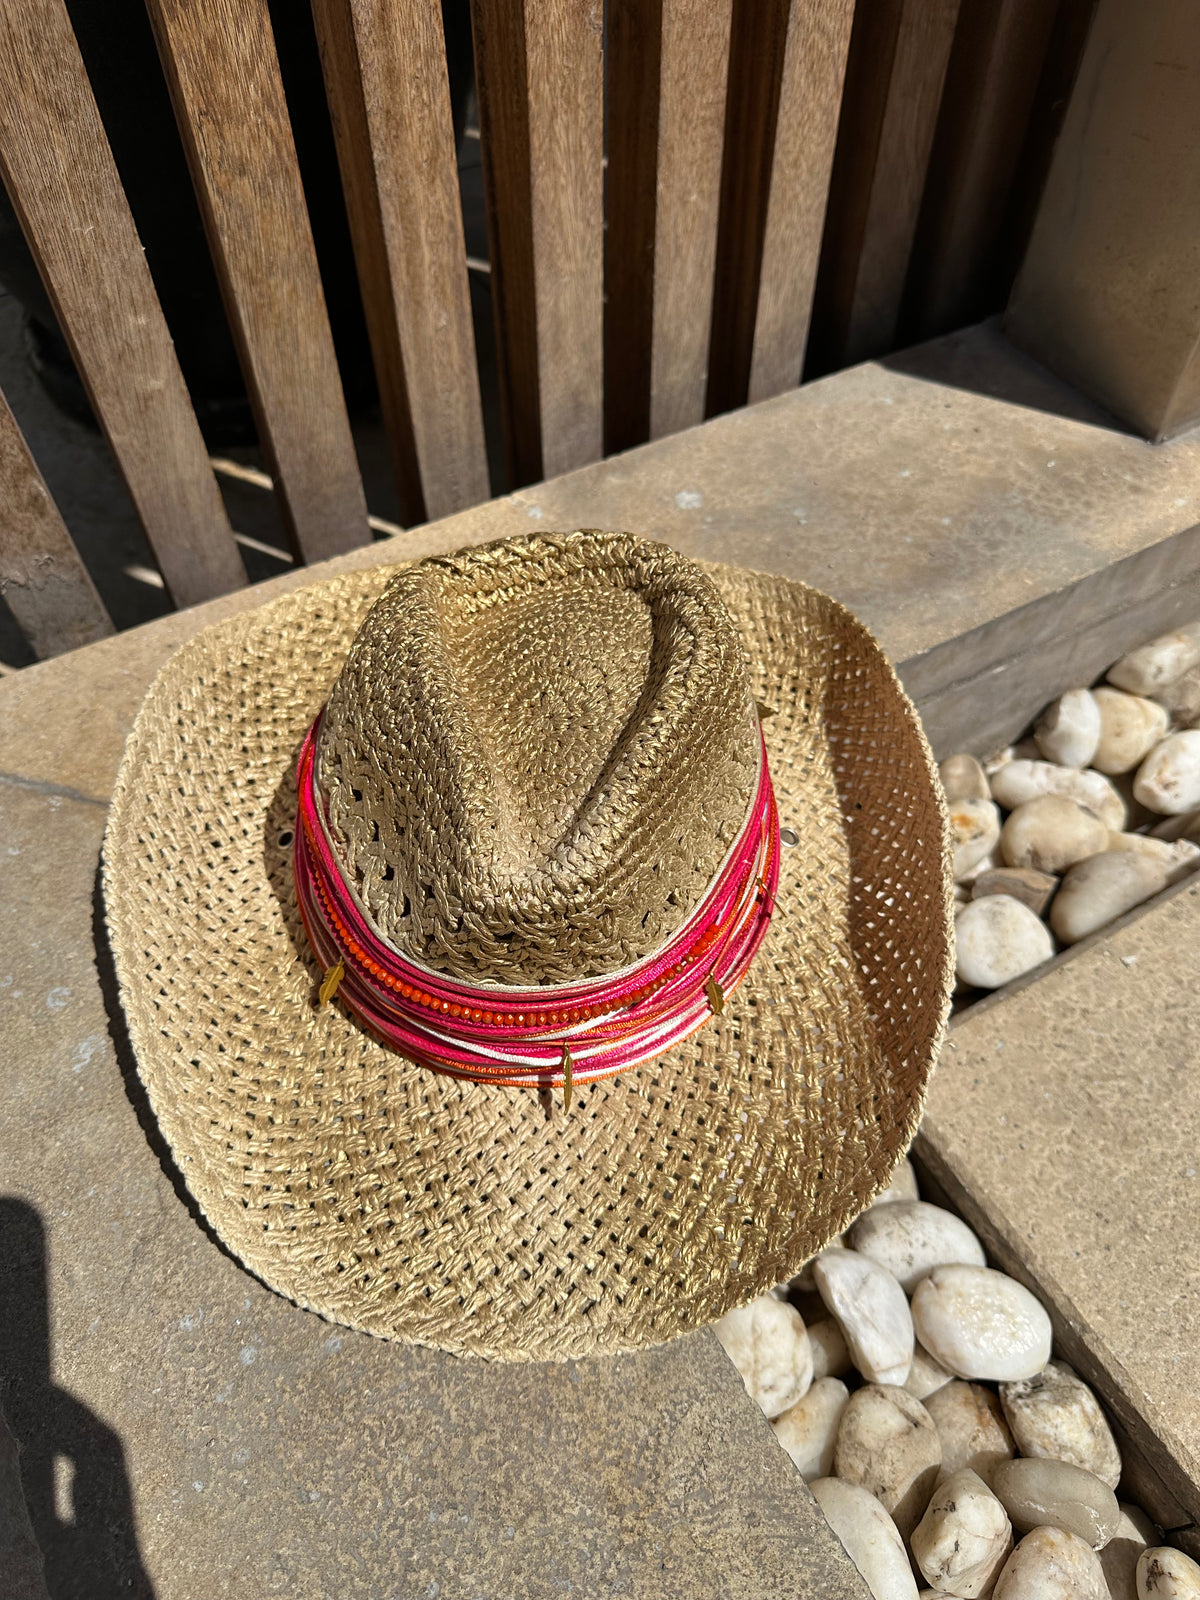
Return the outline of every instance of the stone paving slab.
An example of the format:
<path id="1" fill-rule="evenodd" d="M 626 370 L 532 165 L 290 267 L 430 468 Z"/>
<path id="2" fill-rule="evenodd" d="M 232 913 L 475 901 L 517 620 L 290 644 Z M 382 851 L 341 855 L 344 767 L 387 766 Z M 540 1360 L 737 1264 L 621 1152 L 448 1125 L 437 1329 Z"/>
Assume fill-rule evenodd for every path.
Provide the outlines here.
<path id="1" fill-rule="evenodd" d="M 602 526 L 645 530 L 691 552 L 806 577 L 853 605 L 930 696 L 986 668 L 1003 615 L 1102 581 L 1113 560 L 1157 561 L 1168 543 L 1178 559 L 1157 570 L 1168 591 L 1188 573 L 1200 478 L 1200 441 L 1184 439 L 1157 450 L 1119 433 L 984 327 L 888 365 L 867 366 L 329 564 L 158 622 L 0 681 L 0 797 L 8 854 L 0 853 L 0 992 L 8 1073 L 0 1125 L 0 1181 L 9 1240 L 0 1331 L 29 1407 L 9 1420 L 42 1443 L 25 1460 L 25 1483 L 61 1596 L 94 1596 L 119 1575 L 128 1593 L 186 1600 L 279 1593 L 346 1597 L 591 1594 L 862 1597 L 862 1587 L 709 1333 L 636 1357 L 550 1368 L 487 1368 L 338 1331 L 265 1291 L 206 1237 L 162 1166 L 96 958 L 94 880 L 105 812 L 124 737 L 151 677 L 177 644 L 200 626 L 320 574 L 539 527 Z M 74 1528 L 54 1514 L 53 1449 L 76 1459 Z M 950 1152 L 971 1147 L 953 1092 L 940 1111 Z M 132 1496 L 137 1542 L 119 1535 Z"/>
<path id="2" fill-rule="evenodd" d="M 159 1596 L 159 1600 L 220 1600 L 282 1594 L 291 1600 L 539 1597 L 563 1594 L 861 1600 L 866 1591 L 709 1332 L 636 1356 L 544 1366 L 494 1366 L 376 1340 L 324 1322 L 266 1290 L 213 1242 L 167 1174 L 112 1001 L 112 974 L 94 942 L 95 878 L 105 807 L 52 792 L 0 785 L 0 823 L 7 852 L 0 937 L 6 1076 L 0 1180 L 0 1368 L 9 1378 L 3 1405 L 23 1445 L 26 1490 L 53 1600 Z M 74 1526 L 55 1513 L 49 1457 L 60 1452 L 74 1462 Z"/>
<path id="3" fill-rule="evenodd" d="M 932 1173 L 981 1232 L 992 1255 L 1045 1298 L 1056 1315 L 1056 1336 L 1064 1352 L 1102 1391 L 1120 1425 L 1134 1481 L 1158 1519 L 1175 1528 L 1191 1526 L 1190 1549 L 1200 1542 L 1200 1223 L 1200 884 L 1185 880 L 1173 894 L 1019 990 L 964 1014 L 953 1029 L 934 1082 L 919 1146 Z"/>

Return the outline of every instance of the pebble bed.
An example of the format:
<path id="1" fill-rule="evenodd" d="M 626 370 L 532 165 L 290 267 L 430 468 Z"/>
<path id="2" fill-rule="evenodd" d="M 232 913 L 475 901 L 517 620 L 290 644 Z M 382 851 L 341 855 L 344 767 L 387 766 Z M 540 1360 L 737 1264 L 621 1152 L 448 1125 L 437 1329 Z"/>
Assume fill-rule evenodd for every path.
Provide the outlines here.
<path id="1" fill-rule="evenodd" d="M 1200 620 L 1149 642 L 1112 665 L 1100 686 L 1070 689 L 1045 709 L 1027 740 L 981 761 L 967 752 L 951 756 L 939 767 L 953 829 L 959 1003 L 1004 986 L 1155 895 L 1200 865 Z"/>
<path id="2" fill-rule="evenodd" d="M 811 1260 L 794 1280 L 715 1324 L 713 1329 L 876 1600 L 988 1600 L 1200 1600 L 1200 1565 L 1169 1544 L 1142 1509 L 1117 1497 L 1123 1465 L 1112 1432 L 1094 1392 L 1052 1352 L 1051 1320 L 1036 1297 L 1010 1277 L 989 1267 L 977 1235 L 953 1212 L 921 1200 L 913 1167 L 905 1160 L 889 1188 L 833 1246 Z"/>

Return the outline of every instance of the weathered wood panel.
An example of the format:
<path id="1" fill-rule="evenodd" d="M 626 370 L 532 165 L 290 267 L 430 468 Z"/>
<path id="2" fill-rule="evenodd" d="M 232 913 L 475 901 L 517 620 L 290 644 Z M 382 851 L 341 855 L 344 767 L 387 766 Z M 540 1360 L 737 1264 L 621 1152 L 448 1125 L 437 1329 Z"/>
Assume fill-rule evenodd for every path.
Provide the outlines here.
<path id="1" fill-rule="evenodd" d="M 261 446 L 273 465 L 283 519 L 298 552 L 307 562 L 322 559 L 369 541 L 365 503 L 343 397 L 266 0 L 147 0 L 259 429 Z"/>
<path id="2" fill-rule="evenodd" d="M 906 295 L 903 333 L 909 341 L 936 335 L 984 315 L 1003 298 L 1015 264 L 998 247 L 1022 156 L 1060 0 L 974 0 L 962 7 L 948 70 Z"/>
<path id="3" fill-rule="evenodd" d="M 706 412 L 710 415 L 744 405 L 748 392 L 774 146 L 791 0 L 733 0 L 723 163 L 710 341 Z"/>
<path id="4" fill-rule="evenodd" d="M 538 369 L 537 315 L 533 239 L 525 35 L 523 0 L 471 0 L 482 165 L 488 222 L 490 272 L 500 408 L 509 473 L 514 488 L 543 477 Z"/>
<path id="5" fill-rule="evenodd" d="M 0 170 L 97 417 L 109 441 L 170 592 L 177 605 L 191 605 L 245 584 L 245 576 L 144 256 L 62 0 L 8 0 L 0 9 Z"/>
<path id="6" fill-rule="evenodd" d="M 814 309 L 814 318 L 806 371 L 818 373 L 880 355 L 893 348 L 960 0 L 881 0 L 856 8 Z"/>
<path id="7" fill-rule="evenodd" d="M 606 453 L 618 452 L 645 442 L 650 436 L 651 353 L 654 336 L 654 291 L 663 0 L 608 0 L 606 23 L 607 168 L 605 192 L 604 277 L 604 436 Z"/>
<path id="8" fill-rule="evenodd" d="M 38 658 L 46 658 L 113 633 L 112 623 L 39 472 L 4 395 L 0 394 L 0 591 Z"/>
<path id="9" fill-rule="evenodd" d="M 603 0 L 526 0 L 525 13 L 530 140 L 531 214 L 536 284 L 539 390 L 544 474 L 550 477 L 596 460 L 602 455 L 603 313 Z"/>
<path id="10" fill-rule="evenodd" d="M 650 417 L 650 437 L 659 437 L 703 421 L 719 211 L 732 0 L 663 0 L 658 131 Z"/>
<path id="11" fill-rule="evenodd" d="M 762 254 L 748 392 L 751 403 L 780 392 L 799 383 L 808 334 L 854 6 L 853 0 L 793 0 L 787 27 Z"/>
<path id="12" fill-rule="evenodd" d="M 312 0 L 381 398 L 405 522 L 444 516 L 489 498 L 489 488 L 440 4 L 435 0 Z"/>
<path id="13" fill-rule="evenodd" d="M 491 243 L 491 264 L 502 394 L 515 481 L 555 475 L 599 458 L 603 445 L 603 6 L 596 0 L 472 0 L 477 80 Z"/>

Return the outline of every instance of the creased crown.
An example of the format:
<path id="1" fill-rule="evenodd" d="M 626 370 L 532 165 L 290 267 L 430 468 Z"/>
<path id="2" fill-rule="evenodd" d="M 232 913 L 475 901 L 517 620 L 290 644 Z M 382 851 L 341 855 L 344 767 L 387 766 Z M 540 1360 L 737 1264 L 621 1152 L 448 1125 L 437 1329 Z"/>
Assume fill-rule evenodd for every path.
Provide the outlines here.
<path id="1" fill-rule="evenodd" d="M 318 771 L 341 868 L 379 934 L 406 956 L 462 980 L 527 985 L 565 982 L 615 971 L 654 952 L 681 926 L 712 880 L 746 817 L 759 766 L 757 723 L 741 641 L 712 584 L 697 565 L 664 546 L 634 537 L 582 531 L 507 540 L 423 562 L 397 576 L 368 613 L 330 697 L 322 730 Z"/>

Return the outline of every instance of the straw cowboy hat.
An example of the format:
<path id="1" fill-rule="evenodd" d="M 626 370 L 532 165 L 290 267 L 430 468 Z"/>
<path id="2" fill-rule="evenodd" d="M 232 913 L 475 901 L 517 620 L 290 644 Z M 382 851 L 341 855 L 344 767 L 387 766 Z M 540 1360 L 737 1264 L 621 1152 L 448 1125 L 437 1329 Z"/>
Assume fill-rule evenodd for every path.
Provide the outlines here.
<path id="1" fill-rule="evenodd" d="M 791 1276 L 881 1190 L 915 1132 L 947 1011 L 954 958 L 946 821 L 935 771 L 914 710 L 872 637 L 839 604 L 796 581 L 697 562 L 636 536 L 583 532 L 512 539 L 411 565 L 338 576 L 212 627 L 182 647 L 151 686 L 126 748 L 103 850 L 108 927 L 139 1072 L 183 1178 L 217 1235 L 267 1285 L 329 1318 L 377 1334 L 500 1359 L 554 1359 L 647 1346 L 709 1323 Z"/>

